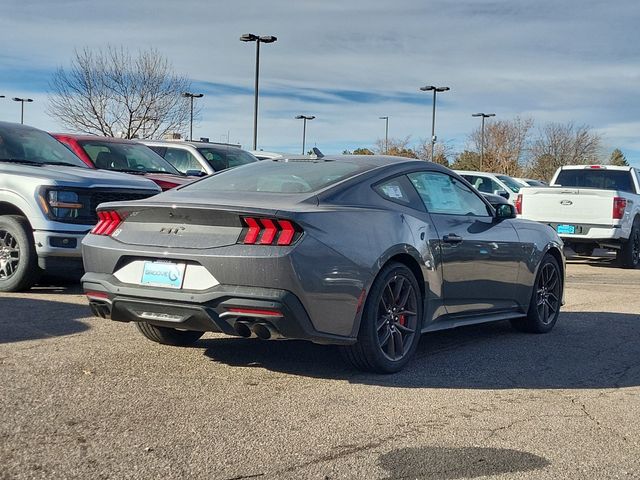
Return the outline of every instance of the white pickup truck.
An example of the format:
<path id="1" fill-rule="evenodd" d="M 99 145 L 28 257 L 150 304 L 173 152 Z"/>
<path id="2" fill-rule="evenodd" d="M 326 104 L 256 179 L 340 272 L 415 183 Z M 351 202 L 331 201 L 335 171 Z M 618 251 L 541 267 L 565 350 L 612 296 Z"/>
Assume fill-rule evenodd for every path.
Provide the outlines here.
<path id="1" fill-rule="evenodd" d="M 620 265 L 625 268 L 636 268 L 640 262 L 640 173 L 637 168 L 602 165 L 561 166 L 556 172 L 549 187 L 533 187 L 521 189 L 515 203 L 518 214 L 522 218 L 548 224 L 557 231 L 565 244 L 580 255 L 591 255 L 596 247 L 614 250 Z"/>

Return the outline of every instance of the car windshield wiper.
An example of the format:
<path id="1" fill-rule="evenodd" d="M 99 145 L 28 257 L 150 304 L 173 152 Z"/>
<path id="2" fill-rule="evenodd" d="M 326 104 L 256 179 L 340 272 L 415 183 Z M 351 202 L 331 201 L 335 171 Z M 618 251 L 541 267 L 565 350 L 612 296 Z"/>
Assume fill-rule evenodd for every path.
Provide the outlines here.
<path id="1" fill-rule="evenodd" d="M 0 159 L 0 162 L 15 163 L 28 165 L 37 166 L 43 166 L 43 163 L 24 159 L 6 158 L 2 158 L 4 159 Z"/>
<path id="2" fill-rule="evenodd" d="M 67 166 L 81 168 L 88 168 L 86 166 L 71 163 L 65 162 L 43 162 L 43 164 L 48 165 L 52 165 Z"/>

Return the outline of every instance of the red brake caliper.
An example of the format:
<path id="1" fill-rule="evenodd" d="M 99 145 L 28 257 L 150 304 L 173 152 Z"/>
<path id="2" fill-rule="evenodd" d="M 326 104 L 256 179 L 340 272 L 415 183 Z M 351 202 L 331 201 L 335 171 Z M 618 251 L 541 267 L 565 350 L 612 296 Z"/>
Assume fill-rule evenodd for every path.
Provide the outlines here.
<path id="1" fill-rule="evenodd" d="M 402 315 L 399 315 L 399 324 L 404 327 L 406 322 L 404 314 L 400 314 Z"/>

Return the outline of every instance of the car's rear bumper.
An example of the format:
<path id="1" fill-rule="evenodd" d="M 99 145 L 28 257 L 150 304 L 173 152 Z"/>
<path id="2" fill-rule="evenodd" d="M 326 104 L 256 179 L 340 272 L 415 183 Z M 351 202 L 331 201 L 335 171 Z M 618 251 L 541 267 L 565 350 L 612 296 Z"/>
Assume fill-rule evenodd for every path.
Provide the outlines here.
<path id="1" fill-rule="evenodd" d="M 188 330 L 207 331 L 244 336 L 240 332 L 251 332 L 258 324 L 271 330 L 271 338 L 298 339 L 324 344 L 350 344 L 355 342 L 355 338 L 340 336 L 316 331 L 305 308 L 294 294 L 285 290 L 227 285 L 219 285 L 203 291 L 172 290 L 163 288 L 141 287 L 120 282 L 111 275 L 106 274 L 88 273 L 82 277 L 82 284 L 93 313 L 98 316 L 124 322 L 147 322 L 154 325 Z"/>

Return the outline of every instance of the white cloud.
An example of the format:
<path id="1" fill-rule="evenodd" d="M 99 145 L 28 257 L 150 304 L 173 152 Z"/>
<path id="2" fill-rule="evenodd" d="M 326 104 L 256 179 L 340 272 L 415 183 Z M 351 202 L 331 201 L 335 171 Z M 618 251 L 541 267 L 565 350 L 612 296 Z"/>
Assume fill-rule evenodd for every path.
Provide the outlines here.
<path id="1" fill-rule="evenodd" d="M 5 71 L 29 72 L 33 69 L 44 72 L 68 63 L 74 48 L 122 44 L 132 48 L 154 47 L 170 58 L 177 70 L 197 80 L 247 88 L 249 93 L 208 94 L 202 101 L 204 117 L 197 127 L 198 134 L 218 140 L 230 130 L 232 139 L 248 146 L 251 141 L 254 45 L 243 44 L 237 37 L 246 32 L 278 35 L 279 41 L 262 47 L 261 86 L 265 92 L 305 88 L 317 92 L 314 99 L 280 96 L 261 98 L 260 145 L 275 149 L 298 148 L 301 125 L 290 117 L 297 113 L 309 113 L 319 117 L 309 124 L 308 142 L 338 150 L 370 144 L 384 133 L 380 115 L 391 115 L 391 136 L 428 137 L 430 128 L 430 96 L 418 92 L 418 87 L 427 83 L 451 85 L 452 91 L 439 97 L 437 125 L 438 138 L 462 145 L 468 132 L 478 123 L 469 115 L 475 111 L 492 111 L 502 118 L 532 115 L 538 121 L 571 121 L 591 125 L 640 162 L 640 147 L 630 128 L 640 108 L 640 73 L 636 49 L 640 36 L 636 24 L 640 14 L 640 3 L 633 0 L 619 1 L 613 5 L 595 1 L 508 0 L 494 1 L 447 1 L 325 0 L 321 2 L 292 2 L 288 0 L 221 2 L 149 0 L 99 2 L 95 0 L 25 1 L 9 0 L 5 9 L 13 14 L 0 16 L 0 61 Z M 59 129 L 44 113 L 46 95 L 32 89 L 36 102 L 28 106 L 27 120 L 45 128 Z M 330 94 L 331 89 L 379 93 L 389 99 L 382 102 L 347 101 Z M 0 78 L 0 94 L 18 94 L 17 90 L 28 90 Z M 0 102 L 0 118 L 13 118 L 16 108 Z M 396 100 L 399 94 L 415 94 L 418 105 Z"/>

